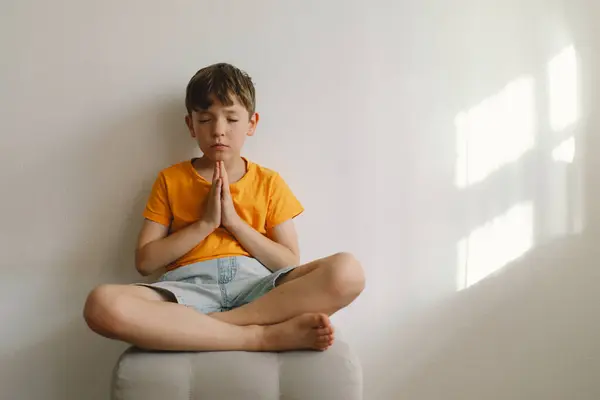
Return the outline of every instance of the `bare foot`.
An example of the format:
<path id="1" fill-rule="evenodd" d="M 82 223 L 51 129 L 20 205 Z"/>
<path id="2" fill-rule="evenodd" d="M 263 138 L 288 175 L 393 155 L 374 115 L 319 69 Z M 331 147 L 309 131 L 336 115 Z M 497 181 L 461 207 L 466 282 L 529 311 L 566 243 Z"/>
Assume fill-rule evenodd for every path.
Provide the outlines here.
<path id="1" fill-rule="evenodd" d="M 275 325 L 264 326 L 262 345 L 261 348 L 265 351 L 281 351 L 290 350 L 311 349 L 323 351 L 332 345 L 334 340 L 334 330 L 327 315 L 321 314 L 307 313 Z"/>

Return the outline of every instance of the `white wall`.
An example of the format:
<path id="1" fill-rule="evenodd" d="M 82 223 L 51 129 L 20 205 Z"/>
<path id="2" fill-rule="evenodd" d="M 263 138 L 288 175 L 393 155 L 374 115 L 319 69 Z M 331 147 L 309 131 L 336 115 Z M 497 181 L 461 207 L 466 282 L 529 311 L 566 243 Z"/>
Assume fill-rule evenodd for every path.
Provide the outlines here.
<path id="1" fill-rule="evenodd" d="M 3 399 L 106 399 L 111 368 L 124 345 L 91 335 L 80 317 L 86 293 L 98 283 L 134 281 L 133 246 L 146 196 L 157 170 L 194 154 L 183 124 L 183 91 L 189 77 L 202 65 L 225 60 L 245 68 L 256 80 L 262 118 L 257 136 L 248 142 L 246 156 L 282 172 L 308 209 L 299 223 L 304 261 L 343 249 L 356 252 L 367 270 L 368 288 L 357 302 L 334 319 L 363 360 L 366 399 L 597 399 L 600 387 L 595 378 L 600 366 L 596 254 L 594 240 L 600 214 L 597 190 L 598 117 L 593 113 L 598 103 L 599 7 L 591 0 L 332 1 L 107 1 L 99 2 L 11 0 L 0 3 L 1 76 L 0 105 L 1 258 L 0 307 L 0 386 Z M 553 160 L 553 148 L 573 136 L 576 152 L 571 164 Z M 468 142 L 461 141 L 454 121 L 464 111 L 472 127 Z M 465 288 L 491 269 L 527 251 L 525 255 L 490 278 Z M 550 65 L 552 59 L 570 45 L 576 53 Z M 549 84 L 548 70 L 559 69 L 557 83 Z M 550 122 L 562 116 L 571 124 L 564 128 Z M 456 168 L 468 178 L 457 182 Z M 468 157 L 456 149 L 469 147 Z"/>

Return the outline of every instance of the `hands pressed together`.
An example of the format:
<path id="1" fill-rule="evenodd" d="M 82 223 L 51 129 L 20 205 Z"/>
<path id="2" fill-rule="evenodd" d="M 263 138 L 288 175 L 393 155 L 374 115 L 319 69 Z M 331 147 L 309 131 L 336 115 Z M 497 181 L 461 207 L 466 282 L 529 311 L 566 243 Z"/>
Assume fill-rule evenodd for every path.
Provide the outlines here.
<path id="1" fill-rule="evenodd" d="M 194 235 L 196 246 L 199 242 L 197 237 L 201 236 L 200 242 L 221 226 L 228 231 L 248 254 L 262 263 L 267 269 L 274 271 L 292 265 L 298 265 L 299 261 L 297 253 L 292 248 L 296 236 L 292 225 L 286 224 L 287 230 L 281 227 L 276 235 L 281 242 L 270 238 L 255 229 L 238 215 L 231 195 L 228 175 L 223 161 L 215 162 L 211 188 L 206 199 L 203 215 L 196 225 L 199 236 Z"/>
<path id="2" fill-rule="evenodd" d="M 215 163 L 213 175 L 212 184 L 207 201 L 205 212 L 203 219 L 215 229 L 222 226 L 231 231 L 241 220 L 235 209 L 230 191 L 228 176 L 223 161 L 219 161 Z"/>

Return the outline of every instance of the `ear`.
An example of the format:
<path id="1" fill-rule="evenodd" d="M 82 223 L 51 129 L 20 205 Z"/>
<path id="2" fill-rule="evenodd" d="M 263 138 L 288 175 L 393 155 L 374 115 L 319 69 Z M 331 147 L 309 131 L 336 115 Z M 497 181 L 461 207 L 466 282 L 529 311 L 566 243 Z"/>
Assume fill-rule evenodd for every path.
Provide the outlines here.
<path id="1" fill-rule="evenodd" d="M 185 121 L 186 125 L 187 126 L 191 136 L 195 138 L 195 135 L 193 127 L 193 118 L 191 114 L 187 114 L 185 117 Z"/>
<path id="2" fill-rule="evenodd" d="M 255 134 L 256 128 L 260 118 L 259 114 L 256 111 L 251 117 L 249 121 L 249 129 L 247 133 L 247 136 L 252 136 Z"/>

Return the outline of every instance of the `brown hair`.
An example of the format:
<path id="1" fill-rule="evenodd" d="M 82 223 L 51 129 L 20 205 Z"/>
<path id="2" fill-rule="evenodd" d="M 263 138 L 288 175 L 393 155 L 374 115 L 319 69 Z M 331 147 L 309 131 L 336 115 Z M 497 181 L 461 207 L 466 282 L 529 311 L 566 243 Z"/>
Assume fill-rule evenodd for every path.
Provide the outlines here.
<path id="1" fill-rule="evenodd" d="M 228 106 L 233 104 L 232 97 L 236 96 L 238 100 L 246 109 L 251 117 L 254 113 L 256 104 L 255 95 L 255 89 L 251 77 L 245 72 L 230 64 L 224 63 L 218 63 L 201 68 L 191 79 L 187 86 L 186 92 L 185 104 L 189 115 L 193 111 L 204 110 L 208 109 L 212 104 L 212 98 L 213 96 L 221 103 Z"/>

